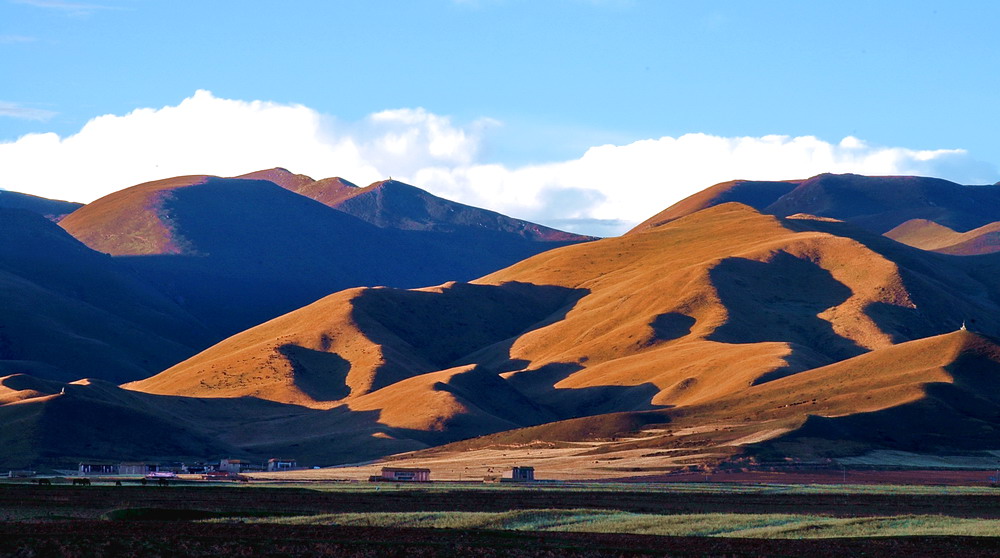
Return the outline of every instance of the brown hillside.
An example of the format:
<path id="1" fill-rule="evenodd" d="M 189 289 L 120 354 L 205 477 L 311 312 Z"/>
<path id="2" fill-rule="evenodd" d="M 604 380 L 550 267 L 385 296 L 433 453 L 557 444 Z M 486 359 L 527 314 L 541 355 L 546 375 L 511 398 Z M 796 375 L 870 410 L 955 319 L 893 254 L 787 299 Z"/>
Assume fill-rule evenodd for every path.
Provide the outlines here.
<path id="1" fill-rule="evenodd" d="M 644 231 L 664 224 L 709 207 L 729 202 L 737 202 L 762 210 L 799 185 L 803 180 L 775 181 L 757 181 L 735 180 L 714 185 L 680 201 L 636 226 L 629 233 Z"/>
<path id="2" fill-rule="evenodd" d="M 783 182 L 736 181 L 719 184 L 679 202 L 636 227 L 632 232 L 641 232 L 705 208 L 731 201 L 743 202 L 765 213 L 784 217 L 797 214 L 808 214 L 846 221 L 881 235 L 913 219 L 927 220 L 957 231 L 968 231 L 1000 220 L 1000 186 L 964 186 L 940 179 L 914 176 L 865 176 L 850 174 L 822 174 L 806 180 Z"/>
<path id="3" fill-rule="evenodd" d="M 714 397 L 768 378 L 809 369 L 903 341 L 958 329 L 965 313 L 993 332 L 999 327 L 988 309 L 961 299 L 942 285 L 967 283 L 970 290 L 986 289 L 980 280 L 936 257 L 908 251 L 872 235 L 839 236 L 822 230 L 852 234 L 848 225 L 803 219 L 783 221 L 754 212 L 745 206 L 728 204 L 705 210 L 646 233 L 548 252 L 480 280 L 492 284 L 514 279 L 590 291 L 561 321 L 521 336 L 506 354 L 497 351 L 483 359 L 500 367 L 505 358 L 532 363 L 510 377 L 517 384 L 531 385 L 530 377 L 555 389 L 613 385 L 638 387 L 651 382 L 656 388 L 651 404 L 679 404 Z M 553 385 L 547 371 L 556 365 L 564 370 Z"/>
<path id="4" fill-rule="evenodd" d="M 61 221 L 60 225 L 76 238 L 96 250 L 113 255 L 140 255 L 193 253 L 194 249 L 173 221 L 168 202 L 174 197 L 176 190 L 204 184 L 210 178 L 206 176 L 185 176 L 141 184 L 111 194 L 78 210 Z"/>
<path id="5" fill-rule="evenodd" d="M 275 168 L 250 173 L 236 177 L 245 179 L 268 180 L 284 188 L 310 198 L 331 207 L 335 207 L 340 202 L 356 194 L 361 189 L 352 183 L 340 177 L 332 177 L 319 180 L 315 180 L 305 175 L 294 174 L 284 168 Z"/>
<path id="6" fill-rule="evenodd" d="M 806 460 L 825 459 L 888 447 L 928 455 L 994 448 L 999 432 L 996 417 L 1000 409 L 1000 391 L 995 386 L 1000 373 L 1000 346 L 993 340 L 964 330 L 884 348 L 844 361 L 752 387 L 709 402 L 657 411 L 610 414 L 569 420 L 489 435 L 404 456 L 395 463 L 400 466 L 432 466 L 443 474 L 468 474 L 475 460 L 492 460 L 493 464 L 535 462 L 550 475 L 583 478 L 650 475 L 692 464 L 715 461 L 742 454 L 765 460 L 788 457 Z"/>
<path id="7" fill-rule="evenodd" d="M 960 233 L 931 221 L 915 219 L 906 222 L 885 233 L 887 237 L 917 248 L 955 255 L 977 255 L 994 253 L 1000 251 L 1000 222 L 991 223 L 964 233 Z"/>
<path id="8" fill-rule="evenodd" d="M 230 338 L 187 361 L 146 380 L 128 385 L 129 389 L 151 393 L 205 397 L 253 397 L 303 405 L 329 407 L 348 396 L 357 397 L 405 379 L 450 367 L 465 355 L 514 336 L 551 315 L 566 303 L 572 293 L 566 289 L 510 283 L 500 286 L 451 283 L 438 287 L 410 291 L 386 288 L 362 288 L 343 291 Z"/>
<path id="9" fill-rule="evenodd" d="M 885 236 L 913 247 L 933 251 L 956 243 L 962 234 L 940 224 L 924 219 L 911 219 L 886 232 Z"/>
<path id="10" fill-rule="evenodd" d="M 298 193 L 300 189 L 316 181 L 310 177 L 302 174 L 295 174 L 281 167 L 275 167 L 275 168 L 252 172 L 234 177 L 239 179 L 258 180 L 264 180 L 272 182 L 284 188 L 292 191 Z"/>
<path id="11" fill-rule="evenodd" d="M 703 445 L 713 459 L 802 427 L 813 409 L 830 416 L 892 410 L 926 398 L 925 383 L 949 381 L 942 371 L 961 359 L 963 336 L 947 336 L 965 320 L 990 336 L 1000 332 L 996 257 L 956 258 L 916 250 L 841 222 L 804 216 L 786 219 L 764 215 L 744 205 L 731 203 L 708 208 L 645 232 L 552 250 L 475 281 L 419 290 L 357 289 L 341 292 L 231 338 L 153 378 L 126 386 L 135 391 L 203 398 L 248 396 L 316 408 L 319 415 L 299 419 L 302 428 L 328 411 L 342 425 L 357 420 L 372 428 L 372 415 L 383 435 L 352 441 L 368 456 L 374 439 L 429 445 L 515 427 L 539 425 L 562 419 L 576 419 L 556 431 L 593 430 L 605 433 L 605 414 L 656 412 L 693 436 L 682 443 Z M 677 451 L 670 436 L 652 433 L 629 437 L 629 450 Z M 850 448 L 860 451 L 878 444 L 859 442 Z"/>

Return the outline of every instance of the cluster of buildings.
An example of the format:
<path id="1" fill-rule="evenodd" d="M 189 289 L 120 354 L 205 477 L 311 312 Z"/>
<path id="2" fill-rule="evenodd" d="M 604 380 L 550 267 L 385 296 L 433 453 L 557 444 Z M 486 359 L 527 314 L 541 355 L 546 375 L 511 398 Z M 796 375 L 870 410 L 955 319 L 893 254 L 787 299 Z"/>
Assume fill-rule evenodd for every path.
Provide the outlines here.
<path id="1" fill-rule="evenodd" d="M 117 462 L 101 461 L 81 462 L 78 466 L 78 474 L 83 475 L 141 475 L 145 476 L 157 473 L 190 474 L 205 474 L 215 472 L 235 473 L 291 470 L 299 467 L 295 459 L 272 458 L 265 462 L 260 462 L 238 459 L 222 459 L 218 462 L 196 462 L 192 463 L 172 462 L 163 463 L 159 462 Z"/>
<path id="2" fill-rule="evenodd" d="M 431 470 L 426 468 L 383 467 L 379 475 L 369 476 L 369 482 L 430 482 Z M 507 474 L 494 476 L 486 476 L 483 482 L 490 483 L 513 482 L 531 482 L 535 480 L 533 467 L 515 466 Z"/>
<path id="3" fill-rule="evenodd" d="M 199 474 L 207 478 L 233 478 L 244 473 L 285 471 L 299 468 L 296 459 L 272 458 L 264 462 L 241 459 L 224 458 L 217 462 L 150 462 L 146 461 L 124 462 L 98 461 L 79 462 L 77 473 L 82 476 L 93 475 L 119 475 L 152 477 L 171 476 L 179 474 Z M 427 468 L 383 467 L 379 474 L 369 477 L 370 482 L 431 482 L 431 470 Z M 483 479 L 485 483 L 530 482 L 535 480 L 533 467 L 523 466 L 515 466 L 502 475 L 488 475 Z"/>

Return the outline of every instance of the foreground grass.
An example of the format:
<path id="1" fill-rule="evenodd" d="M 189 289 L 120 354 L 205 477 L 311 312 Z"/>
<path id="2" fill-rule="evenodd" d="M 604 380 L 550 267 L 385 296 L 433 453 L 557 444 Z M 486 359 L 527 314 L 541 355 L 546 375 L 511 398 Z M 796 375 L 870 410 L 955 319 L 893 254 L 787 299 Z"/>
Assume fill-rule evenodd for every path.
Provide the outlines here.
<path id="1" fill-rule="evenodd" d="M 587 509 L 567 510 L 536 509 L 501 512 L 427 512 L 349 513 L 262 519 L 242 519 L 248 523 L 299 525 L 323 525 L 541 531 L 641 534 L 668 536 L 695 536 L 792 539 L 946 535 L 1000 537 L 1000 520 L 970 519 L 928 515 L 841 518 L 810 515 L 776 514 L 744 514 L 728 513 L 663 515 Z"/>

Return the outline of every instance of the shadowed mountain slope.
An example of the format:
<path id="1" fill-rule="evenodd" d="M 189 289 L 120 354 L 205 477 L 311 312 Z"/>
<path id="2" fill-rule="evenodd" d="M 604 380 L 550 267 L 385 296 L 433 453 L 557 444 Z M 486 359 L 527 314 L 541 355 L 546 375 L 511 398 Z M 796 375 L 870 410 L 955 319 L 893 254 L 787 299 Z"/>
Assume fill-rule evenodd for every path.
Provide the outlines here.
<path id="1" fill-rule="evenodd" d="M 55 221 L 83 206 L 83 204 L 45 198 L 32 195 L 9 191 L 0 189 L 0 208 L 17 209 L 25 210 L 42 215 L 51 220 Z"/>
<path id="2" fill-rule="evenodd" d="M 128 259 L 131 266 L 215 330 L 225 334 L 235 333 L 315 300 L 334 291 L 360 285 L 422 286 L 452 279 L 469 279 L 560 244 L 535 242 L 499 231 L 487 230 L 475 235 L 429 231 L 409 231 L 379 228 L 265 180 L 231 179 L 196 176 L 182 177 L 139 185 L 99 199 L 64 219 L 60 225 L 94 249 Z"/>
<path id="3" fill-rule="evenodd" d="M 0 373 L 28 372 L 36 376 L 66 381 L 91 376 L 117 382 L 142 378 L 189 356 L 215 338 L 206 327 L 139 277 L 126 266 L 88 248 L 42 216 L 22 210 L 0 209 L 0 289 L 4 308 L 0 315 Z"/>
<path id="4" fill-rule="evenodd" d="M 267 180 L 382 228 L 418 231 L 438 231 L 474 235 L 480 232 L 502 233 L 540 242 L 579 242 L 594 239 L 508 217 L 498 213 L 458 203 L 435 196 L 419 188 L 392 179 L 376 182 L 362 189 L 338 176 L 315 181 L 303 175 L 295 175 L 284 169 L 276 168 L 242 175 L 238 178 L 253 178 Z"/>

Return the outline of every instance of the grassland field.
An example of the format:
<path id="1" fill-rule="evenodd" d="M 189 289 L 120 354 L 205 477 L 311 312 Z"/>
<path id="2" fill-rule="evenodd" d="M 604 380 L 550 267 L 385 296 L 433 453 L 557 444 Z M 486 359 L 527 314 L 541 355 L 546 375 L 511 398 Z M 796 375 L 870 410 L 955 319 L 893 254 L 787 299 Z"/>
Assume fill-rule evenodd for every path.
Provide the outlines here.
<path id="1" fill-rule="evenodd" d="M 96 481 L 90 486 L 71 486 L 56 478 L 53 486 L 40 486 L 23 481 L 0 483 L 0 556 L 98 556 L 116 553 L 156 556 L 207 556 L 223 552 L 235 554 L 315 556 L 768 556 L 772 555 L 853 556 L 866 553 L 882 556 L 1000 556 L 1000 490 L 986 486 L 759 485 L 730 484 L 542 483 L 526 486 L 441 483 L 410 485 L 383 483 L 263 483 L 235 484 L 182 482 L 166 487 Z"/>

